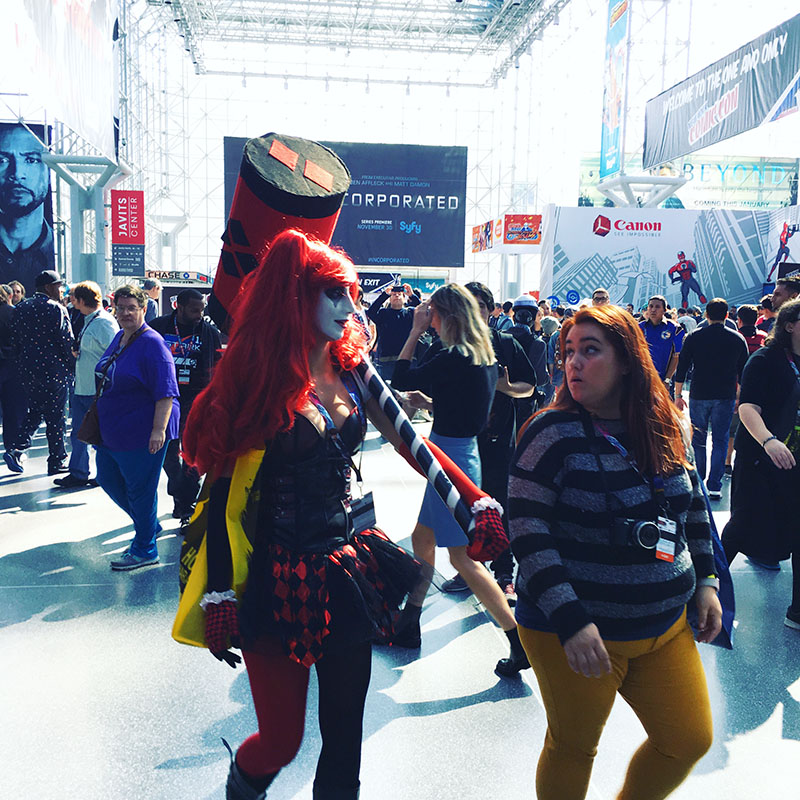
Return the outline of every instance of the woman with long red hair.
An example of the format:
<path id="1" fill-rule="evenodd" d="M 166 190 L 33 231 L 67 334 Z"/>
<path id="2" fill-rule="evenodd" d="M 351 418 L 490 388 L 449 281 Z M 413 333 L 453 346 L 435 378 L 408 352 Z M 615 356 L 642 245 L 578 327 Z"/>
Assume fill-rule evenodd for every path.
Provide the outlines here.
<path id="1" fill-rule="evenodd" d="M 206 615 L 205 643 L 216 657 L 234 666 L 239 659 L 228 648 L 242 646 L 260 730 L 242 744 L 231 763 L 226 796 L 229 800 L 259 800 L 282 767 L 292 761 L 302 741 L 310 666 L 316 667 L 319 684 L 319 722 L 323 742 L 313 787 L 314 800 L 347 800 L 358 797 L 363 710 L 370 677 L 372 638 L 391 638 L 400 606 L 420 583 L 423 566 L 376 529 L 354 532 L 351 513 L 350 476 L 353 456 L 364 437 L 367 415 L 394 444 L 402 443 L 374 400 L 362 398 L 352 373 L 366 347 L 364 330 L 352 317 L 358 290 L 356 270 L 344 255 L 295 230 L 278 235 L 261 265 L 246 278 L 235 307 L 230 341 L 210 383 L 194 403 L 183 438 L 186 459 L 213 479 L 206 512 L 208 568 L 207 592 L 201 603 Z M 238 602 L 232 586 L 233 558 L 228 532 L 229 493 L 237 490 L 231 480 L 237 460 L 254 450 L 265 450 L 245 506 L 248 530 L 253 531 L 246 586 Z"/>
<path id="2" fill-rule="evenodd" d="M 710 707 L 704 672 L 686 616 L 687 602 L 698 604 L 698 641 L 711 642 L 721 630 L 721 611 L 706 503 L 696 473 L 687 460 L 679 415 L 653 366 L 645 338 L 630 314 L 609 304 L 580 311 L 561 328 L 560 343 L 566 376 L 553 404 L 533 418 L 518 443 L 509 486 L 509 515 L 512 549 L 519 563 L 516 616 L 521 638 L 541 690 L 549 724 L 535 779 L 538 800 L 579 800 L 586 795 L 599 737 L 618 692 L 641 719 L 648 736 L 630 763 L 618 800 L 654 800 L 670 795 L 710 746 L 712 733 Z"/>

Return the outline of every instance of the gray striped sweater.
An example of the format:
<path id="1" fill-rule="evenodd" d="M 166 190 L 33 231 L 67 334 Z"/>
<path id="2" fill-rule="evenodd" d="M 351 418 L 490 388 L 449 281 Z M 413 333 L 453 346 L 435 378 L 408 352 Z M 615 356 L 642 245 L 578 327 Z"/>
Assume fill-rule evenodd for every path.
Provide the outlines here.
<path id="1" fill-rule="evenodd" d="M 715 573 L 707 507 L 694 470 L 683 470 L 663 480 L 670 517 L 678 522 L 679 538 L 673 563 L 656 559 L 654 552 L 631 544 L 612 543 L 609 530 L 612 518 L 617 517 L 656 521 L 659 509 L 650 486 L 610 442 L 598 434 L 593 443 L 607 475 L 603 482 L 591 444 L 578 414 L 552 410 L 535 418 L 518 445 L 510 475 L 508 512 L 512 550 L 519 563 L 517 620 L 524 626 L 557 633 L 562 643 L 585 625 L 594 621 L 604 639 L 629 640 L 659 635 L 673 623 L 695 591 L 695 576 L 704 577 Z M 603 428 L 630 450 L 622 421 L 606 421 Z M 607 498 L 605 487 L 616 499 Z"/>

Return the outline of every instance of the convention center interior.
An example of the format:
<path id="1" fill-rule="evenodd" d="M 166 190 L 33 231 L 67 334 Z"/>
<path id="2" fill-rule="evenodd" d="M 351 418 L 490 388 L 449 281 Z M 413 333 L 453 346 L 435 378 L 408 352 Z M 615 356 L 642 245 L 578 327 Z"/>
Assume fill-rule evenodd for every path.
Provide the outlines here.
<path id="1" fill-rule="evenodd" d="M 0 797 L 27 800 L 495 800 L 747 800 L 800 797 L 800 12 L 797 0 L 33 0 L 4 0 L 0 63 Z"/>

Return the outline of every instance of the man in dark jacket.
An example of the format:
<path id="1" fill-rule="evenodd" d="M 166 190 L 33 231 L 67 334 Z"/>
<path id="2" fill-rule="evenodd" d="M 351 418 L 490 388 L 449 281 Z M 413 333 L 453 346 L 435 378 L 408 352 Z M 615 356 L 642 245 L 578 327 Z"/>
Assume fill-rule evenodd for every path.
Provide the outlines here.
<path id="1" fill-rule="evenodd" d="M 522 347 L 510 333 L 491 329 L 490 333 L 497 361 L 502 371 L 498 380 L 487 426 L 477 437 L 481 464 L 482 488 L 498 501 L 506 510 L 508 495 L 508 478 L 515 437 L 515 398 L 526 398 L 533 394 L 537 376 Z M 516 596 L 513 585 L 513 558 L 509 548 L 492 562 L 491 566 L 498 584 L 503 591 L 510 605 L 516 605 Z M 464 286 L 476 298 L 481 315 L 487 322 L 494 305 L 494 298 L 488 287 L 478 282 L 470 282 Z M 457 582 L 455 587 L 442 587 L 450 591 L 460 590 Z M 504 512 L 503 523 L 507 530 L 507 518 Z M 466 587 L 459 575 L 453 581 L 460 581 Z"/>
<path id="2" fill-rule="evenodd" d="M 709 324 L 707 328 L 699 328 L 685 338 L 681 350 L 676 375 L 675 390 L 676 404 L 681 411 L 686 407 L 681 392 L 689 368 L 694 364 L 694 373 L 691 383 L 689 409 L 693 428 L 693 446 L 698 474 L 702 479 L 706 478 L 706 443 L 710 426 L 712 437 L 712 452 L 707 485 L 709 496 L 712 500 L 720 499 L 728 437 L 743 369 L 749 355 L 746 341 L 740 333 L 731 330 L 724 325 L 729 306 L 724 299 L 715 298 L 706 306 L 706 314 Z"/>
<path id="3" fill-rule="evenodd" d="M 2 412 L 3 442 L 6 453 L 12 451 L 17 441 L 26 410 L 25 396 L 19 381 L 16 359 L 12 343 L 12 321 L 15 310 L 10 296 L 0 290 L 0 408 Z"/>
<path id="4" fill-rule="evenodd" d="M 66 424 L 65 414 L 68 395 L 74 376 L 73 336 L 67 312 L 61 302 L 64 284 L 54 270 L 45 270 L 35 277 L 36 294 L 15 307 L 12 325 L 12 347 L 16 355 L 21 385 L 27 397 L 28 411 L 14 446 L 3 455 L 7 465 L 13 472 L 22 472 L 21 452 L 30 447 L 32 435 L 44 419 L 48 445 L 48 475 L 67 472 L 64 440 Z"/>
<path id="5" fill-rule="evenodd" d="M 206 303 L 201 292 L 187 287 L 177 295 L 176 310 L 169 314 L 155 318 L 149 323 L 152 328 L 162 335 L 174 358 L 179 389 L 180 415 L 180 433 L 182 433 L 193 402 L 199 394 L 209 383 L 212 369 L 221 355 L 221 343 L 218 329 L 202 318 Z M 186 521 L 191 516 L 200 486 L 200 477 L 196 470 L 182 461 L 180 454 L 180 439 L 172 439 L 168 444 L 164 464 L 164 470 L 168 477 L 168 492 L 174 500 L 173 517 Z"/>
<path id="6" fill-rule="evenodd" d="M 409 284 L 394 284 L 389 292 L 383 291 L 367 310 L 367 317 L 374 322 L 378 332 L 376 367 L 384 381 L 390 382 L 393 375 L 397 357 L 410 333 L 413 322 L 414 307 L 420 304 L 420 300 L 413 292 Z M 389 300 L 389 308 L 383 308 L 387 300 Z"/>
<path id="7" fill-rule="evenodd" d="M 534 298 L 526 294 L 517 298 L 513 303 L 514 323 L 507 331 L 521 346 L 534 370 L 536 378 L 536 394 L 515 399 L 518 420 L 521 426 L 534 412 L 537 401 L 540 407 L 546 403 L 552 395 L 552 388 L 547 367 L 547 345 L 541 334 L 541 330 L 535 330 L 539 308 Z"/>

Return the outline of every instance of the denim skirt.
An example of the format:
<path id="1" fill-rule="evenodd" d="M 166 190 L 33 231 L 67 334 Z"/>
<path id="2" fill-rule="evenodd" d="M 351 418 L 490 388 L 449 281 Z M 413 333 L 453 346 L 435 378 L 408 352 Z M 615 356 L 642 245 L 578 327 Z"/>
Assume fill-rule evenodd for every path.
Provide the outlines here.
<path id="1" fill-rule="evenodd" d="M 456 521 L 445 503 L 439 496 L 433 486 L 429 483 L 426 489 L 418 519 L 420 524 L 433 529 L 438 547 L 466 546 L 469 542 L 466 535 Z M 478 487 L 481 483 L 481 468 L 476 437 L 449 437 L 431 433 L 430 440 L 445 452 Z"/>

